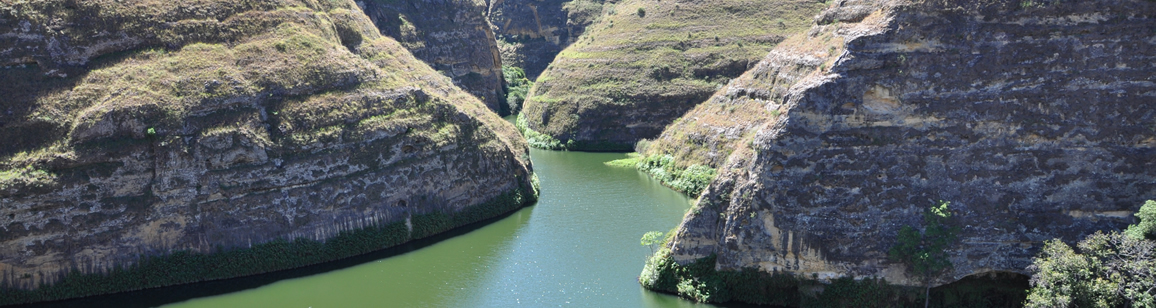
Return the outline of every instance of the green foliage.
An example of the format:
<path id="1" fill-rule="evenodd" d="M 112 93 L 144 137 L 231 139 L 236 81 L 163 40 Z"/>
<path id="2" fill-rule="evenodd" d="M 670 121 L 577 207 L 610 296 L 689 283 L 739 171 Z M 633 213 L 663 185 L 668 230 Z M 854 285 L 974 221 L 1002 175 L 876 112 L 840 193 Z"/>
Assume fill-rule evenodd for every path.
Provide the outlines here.
<path id="1" fill-rule="evenodd" d="M 644 246 L 649 246 L 657 244 L 663 239 L 664 233 L 660 231 L 651 231 L 645 233 L 641 238 L 640 244 Z"/>
<path id="2" fill-rule="evenodd" d="M 1098 232 L 1088 236 L 1077 245 L 1078 252 L 1057 238 L 1047 242 L 1028 270 L 1032 272 L 1031 285 L 1025 307 L 1156 307 L 1156 241 L 1133 235 L 1114 231 L 1108 233 Z M 1145 203 L 1140 212 L 1142 223 L 1151 212 L 1145 213 L 1145 206 L 1151 211 L 1152 200 Z M 1134 225 L 1128 231 L 1139 230 Z"/>
<path id="3" fill-rule="evenodd" d="M 606 162 L 604 162 L 605 165 L 614 167 L 631 168 L 637 168 L 641 160 L 641 155 L 636 153 L 627 153 L 628 157 L 623 159 L 614 160 Z"/>
<path id="4" fill-rule="evenodd" d="M 564 143 L 548 135 L 540 133 L 528 127 L 528 126 L 525 114 L 519 114 L 515 123 L 516 128 L 521 132 L 526 139 L 529 146 L 536 148 L 551 150 L 566 150 L 574 144 L 572 140 Z"/>
<path id="5" fill-rule="evenodd" d="M 640 18 L 644 18 L 646 14 L 646 12 L 644 8 L 643 7 L 639 7 L 637 10 L 637 14 Z"/>
<path id="6" fill-rule="evenodd" d="M 533 85 L 533 81 L 529 80 L 522 68 L 510 66 L 503 66 L 502 69 L 507 88 L 507 95 L 506 99 L 511 113 L 519 113 L 522 105 L 525 100 L 527 94 Z"/>
<path id="7" fill-rule="evenodd" d="M 922 233 L 910 225 L 902 227 L 898 235 L 897 244 L 890 249 L 889 255 L 892 259 L 902 262 L 908 266 L 909 272 L 923 278 L 925 284 L 929 284 L 931 279 L 941 274 L 952 267 L 948 254 L 946 250 L 956 237 L 954 228 L 947 226 L 947 220 L 952 216 L 949 207 L 950 202 L 940 201 L 924 211 L 924 220 L 925 227 Z"/>
<path id="8" fill-rule="evenodd" d="M 677 166 L 672 155 L 667 154 L 663 155 L 653 155 L 640 158 L 637 164 L 637 168 L 642 171 L 649 174 L 667 186 L 678 191 L 683 192 L 693 197 L 699 195 L 710 183 L 717 175 L 717 171 L 707 166 L 695 164 L 685 168 Z"/>
<path id="9" fill-rule="evenodd" d="M 643 246 L 648 246 L 652 251 L 652 255 L 654 252 L 654 246 L 662 242 L 664 237 L 664 233 L 660 231 L 651 231 L 646 233 L 641 237 L 640 244 Z"/>
<path id="10" fill-rule="evenodd" d="M 141 257 L 138 263 L 122 268 L 116 268 L 104 273 L 81 273 L 75 270 L 53 284 L 40 286 L 32 291 L 13 288 L 0 288 L 0 305 L 45 301 L 79 297 L 250 275 L 304 266 L 348 257 L 382 249 L 467 224 L 490 218 L 534 202 L 536 198 L 526 186 L 503 194 L 483 204 L 472 206 L 454 214 L 436 213 L 412 216 L 412 234 L 403 222 L 342 232 L 323 242 L 302 238 L 291 240 L 277 239 L 250 247 L 227 250 L 223 248 L 214 253 L 205 253 L 178 251 L 165 255 Z"/>
<path id="11" fill-rule="evenodd" d="M 1131 225 L 1124 231 L 1126 235 L 1135 239 L 1141 239 L 1156 240 L 1156 201 L 1147 200 L 1135 215 L 1140 219 L 1140 223 L 1136 225 Z"/>

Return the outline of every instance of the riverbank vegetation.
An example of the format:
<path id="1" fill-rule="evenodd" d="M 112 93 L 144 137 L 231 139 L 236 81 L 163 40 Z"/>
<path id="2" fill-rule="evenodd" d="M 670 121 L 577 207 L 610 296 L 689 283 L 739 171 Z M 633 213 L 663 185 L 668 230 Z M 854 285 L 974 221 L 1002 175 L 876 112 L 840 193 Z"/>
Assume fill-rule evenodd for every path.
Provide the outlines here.
<path id="1" fill-rule="evenodd" d="M 412 231 L 401 221 L 379 226 L 344 232 L 322 242 L 306 238 L 279 239 L 245 248 L 231 248 L 219 247 L 212 253 L 177 251 L 165 255 L 141 256 L 138 262 L 129 266 L 112 268 L 103 273 L 82 273 L 75 269 L 62 277 L 55 283 L 30 290 L 11 288 L 0 288 L 0 306 L 14 304 L 65 299 L 243 276 L 294 268 L 341 259 L 382 249 L 429 236 L 454 228 L 500 215 L 531 204 L 537 200 L 536 187 L 521 187 L 498 196 L 485 203 L 472 206 L 455 213 L 435 212 L 411 216 Z"/>
<path id="2" fill-rule="evenodd" d="M 508 112 L 512 114 L 520 113 L 522 105 L 530 88 L 533 86 L 533 81 L 529 79 L 522 68 L 510 66 L 503 66 L 502 70 L 505 81 L 506 91 L 507 89 L 506 103 L 509 109 Z"/>
<path id="3" fill-rule="evenodd" d="M 664 185 L 693 197 L 698 197 L 717 175 L 717 171 L 713 168 L 707 166 L 695 164 L 688 167 L 681 167 L 676 164 L 673 155 L 659 155 L 643 156 L 636 153 L 630 153 L 627 158 L 606 162 L 605 164 L 610 166 L 635 168 L 648 174 L 659 181 Z"/>

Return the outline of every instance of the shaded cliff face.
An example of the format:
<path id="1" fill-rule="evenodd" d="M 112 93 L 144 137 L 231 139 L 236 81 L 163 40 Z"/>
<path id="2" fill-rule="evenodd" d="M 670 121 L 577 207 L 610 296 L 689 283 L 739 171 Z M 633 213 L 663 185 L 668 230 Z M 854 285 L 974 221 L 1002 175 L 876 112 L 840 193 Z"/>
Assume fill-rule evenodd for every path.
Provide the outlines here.
<path id="1" fill-rule="evenodd" d="M 637 140 L 657 137 L 665 126 L 706 99 L 729 80 L 740 75 L 788 35 L 805 29 L 822 4 L 811 1 L 702 1 L 693 2 L 630 0 L 614 4 L 597 23 L 588 27 L 583 37 L 563 51 L 537 81 L 524 107 L 528 128 L 560 141 L 571 149 L 586 150 L 622 150 L 631 148 Z"/>
<path id="2" fill-rule="evenodd" d="M 467 0 L 405 0 L 401 1 L 359 1 L 358 4 L 384 34 L 398 41 L 417 57 L 435 69 L 452 78 L 455 84 L 482 100 L 490 109 L 501 114 L 509 114 L 508 107 L 504 105 L 506 93 L 503 83 L 501 59 L 494 35 L 488 22 L 483 15 L 486 9 L 485 4 Z"/>
<path id="3" fill-rule="evenodd" d="M 528 78 L 536 79 L 554 59 L 561 50 L 575 41 L 596 18 L 603 14 L 603 0 L 489 0 L 488 17 L 494 28 L 495 32 L 502 43 L 502 59 L 505 64 L 523 68 Z"/>
<path id="4" fill-rule="evenodd" d="M 886 255 L 902 225 L 920 225 L 922 211 L 937 200 L 950 200 L 959 237 L 950 249 L 953 271 L 933 284 L 943 284 L 970 274 L 997 271 L 1023 273 L 1044 240 L 1058 238 L 1072 242 L 1096 230 L 1121 228 L 1134 221 L 1131 215 L 1147 199 L 1156 198 L 1156 110 L 1150 104 L 1156 97 L 1153 61 L 1156 56 L 1156 4 L 1145 1 L 950 3 L 935 2 L 839 1 L 818 17 L 814 30 L 780 45 L 753 70 L 672 126 L 652 148 L 668 150 L 683 140 L 701 140 L 685 157 L 720 164 L 722 172 L 682 223 L 672 243 L 672 257 L 683 265 L 716 253 L 718 270 L 756 268 L 767 272 L 778 270 L 822 278 L 876 276 L 901 284 L 919 284 Z M 752 112 L 738 119 L 718 119 L 729 105 Z M 717 158 L 731 151 L 724 163 Z"/>
<path id="5" fill-rule="evenodd" d="M 53 281 L 72 269 L 88 274 L 137 262 L 140 255 L 158 255 L 180 250 L 208 253 L 281 239 L 325 240 L 351 230 L 399 222 L 412 228 L 411 217 L 432 213 L 452 215 L 511 192 L 528 192 L 531 175 L 527 146 L 512 126 L 390 39 L 383 36 L 352 1 L 92 1 L 80 2 L 48 0 L 0 6 L 0 94 L 0 134 L 5 142 L 0 149 L 0 279 L 5 287 L 30 288 Z"/>

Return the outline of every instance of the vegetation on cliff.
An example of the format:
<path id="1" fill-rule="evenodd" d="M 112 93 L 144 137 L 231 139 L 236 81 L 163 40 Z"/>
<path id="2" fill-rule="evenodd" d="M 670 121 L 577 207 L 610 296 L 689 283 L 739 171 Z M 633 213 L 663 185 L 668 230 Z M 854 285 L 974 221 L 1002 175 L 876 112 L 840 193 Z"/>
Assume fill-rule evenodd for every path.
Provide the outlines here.
<path id="1" fill-rule="evenodd" d="M 559 54 L 551 65 L 538 79 L 523 109 L 531 129 L 566 142 L 575 139 L 574 150 L 629 150 L 640 138 L 653 138 L 670 122 L 706 99 L 729 80 L 740 75 L 788 35 L 804 30 L 811 25 L 811 18 L 824 4 L 811 1 L 760 1 L 738 0 L 696 2 L 681 2 L 642 0 L 627 0 L 614 5 L 575 42 Z"/>
<path id="2" fill-rule="evenodd" d="M 1106 232 L 1098 231 L 1088 236 L 1078 243 L 1076 250 L 1059 239 L 1047 241 L 1029 269 L 1032 273 L 1031 286 L 1025 307 L 1156 307 L 1156 226 L 1156 201 L 1148 200 L 1136 215 L 1140 220 L 1140 224 L 1131 226 L 1123 232 L 1114 231 Z"/>

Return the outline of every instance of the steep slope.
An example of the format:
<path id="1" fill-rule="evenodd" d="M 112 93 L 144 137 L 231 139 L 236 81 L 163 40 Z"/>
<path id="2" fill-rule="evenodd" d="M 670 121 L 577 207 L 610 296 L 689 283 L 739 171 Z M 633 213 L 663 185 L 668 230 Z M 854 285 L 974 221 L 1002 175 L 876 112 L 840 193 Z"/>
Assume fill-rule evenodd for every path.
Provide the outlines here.
<path id="1" fill-rule="evenodd" d="M 502 64 L 495 37 L 488 22 L 483 15 L 487 9 L 483 3 L 467 0 L 406 0 L 402 1 L 366 1 L 358 3 L 383 34 L 397 40 L 412 53 L 435 69 L 451 77 L 457 85 L 479 98 L 492 110 L 504 115 L 510 113 L 504 103 L 506 93 L 503 85 Z"/>
<path id="2" fill-rule="evenodd" d="M 383 37 L 352 1 L 88 1 L 42 0 L 0 5 L 0 92 L 6 95 L 0 106 L 0 240 L 0 304 L 71 297 L 258 273 L 330 260 L 379 249 L 497 215 L 533 201 L 534 193 L 527 147 L 514 128 L 391 39 Z"/>
<path id="3" fill-rule="evenodd" d="M 523 68 L 530 79 L 536 79 L 554 59 L 561 50 L 575 41 L 593 21 L 603 13 L 604 0 L 554 0 L 550 1 L 530 0 L 491 0 L 488 9 L 488 17 L 494 28 L 502 48 L 502 61 L 507 65 Z"/>
<path id="4" fill-rule="evenodd" d="M 622 150 L 631 148 L 636 141 L 657 136 L 665 126 L 706 99 L 729 80 L 740 75 L 788 35 L 804 30 L 822 4 L 812 1 L 761 1 L 739 0 L 709 1 L 671 1 L 627 0 L 616 4 L 595 24 L 588 27 L 583 37 L 559 54 L 551 65 L 539 78 L 523 109 L 527 127 L 547 138 L 532 138 L 532 144 L 580 150 Z"/>
<path id="5" fill-rule="evenodd" d="M 1156 198 L 1156 111 L 1149 102 L 1156 98 L 1156 2 L 1113 0 L 1082 2 L 1034 1 L 837 1 L 818 18 L 812 31 L 782 43 L 754 69 L 671 126 L 647 151 L 676 155 L 687 161 L 721 166 L 722 171 L 681 224 L 667 254 L 654 257 L 688 265 L 698 260 L 714 260 L 714 268 L 721 271 L 787 272 L 802 277 L 882 277 L 895 284 L 918 285 L 920 280 L 907 275 L 904 266 L 886 257 L 902 225 L 919 226 L 922 211 L 937 200 L 950 201 L 959 237 L 949 248 L 952 270 L 932 283 L 938 285 L 978 273 L 1003 272 L 1023 273 L 1044 239 L 1059 238 L 1072 242 L 1096 230 L 1121 228 L 1134 221 L 1131 215 L 1146 199 Z M 651 281 L 664 273 L 653 272 L 642 275 Z"/>

